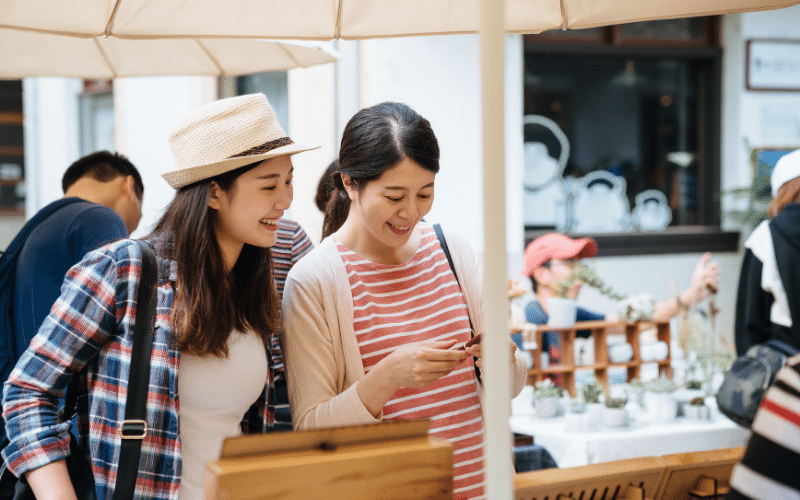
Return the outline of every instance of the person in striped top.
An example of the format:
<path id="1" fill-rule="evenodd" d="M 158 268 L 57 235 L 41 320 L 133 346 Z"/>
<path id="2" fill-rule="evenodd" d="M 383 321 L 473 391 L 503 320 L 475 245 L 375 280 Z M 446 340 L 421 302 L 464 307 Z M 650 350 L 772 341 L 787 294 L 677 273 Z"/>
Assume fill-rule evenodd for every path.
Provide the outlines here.
<path id="1" fill-rule="evenodd" d="M 800 499 L 800 355 L 790 358 L 787 364 L 779 371 L 773 384 L 767 391 L 757 412 L 752 427 L 753 433 L 748 443 L 742 461 L 734 466 L 731 479 L 731 488 L 726 498 L 730 500 L 755 499 L 753 500 Z"/>
<path id="2" fill-rule="evenodd" d="M 273 276 L 278 297 L 282 299 L 283 289 L 287 274 L 295 263 L 313 248 L 313 244 L 304 230 L 298 223 L 282 217 L 278 222 L 277 241 L 271 248 L 273 267 Z M 286 380 L 284 374 L 284 365 L 277 332 L 272 335 L 270 346 L 275 389 L 275 431 L 292 431 L 292 426 Z"/>
<path id="3" fill-rule="evenodd" d="M 282 339 L 287 366 L 289 396 L 295 428 L 303 429 L 373 423 L 393 419 L 431 419 L 430 433 L 450 441 L 454 448 L 454 499 L 484 499 L 484 458 L 482 409 L 474 362 L 480 366 L 481 344 L 460 349 L 471 337 L 471 323 L 477 334 L 482 331 L 480 286 L 475 257 L 462 236 L 443 228 L 455 269 L 454 275 L 433 228 L 421 219 L 430 211 L 434 197 L 434 180 L 439 168 L 439 146 L 428 121 L 402 103 L 384 103 L 359 111 L 349 122 L 343 134 L 338 169 L 334 177 L 336 189 L 328 203 L 323 228 L 323 241 L 292 268 L 287 278 L 283 301 L 285 328 Z M 509 337 L 509 362 L 513 368 L 513 395 L 520 393 L 526 378 L 526 362 Z"/>

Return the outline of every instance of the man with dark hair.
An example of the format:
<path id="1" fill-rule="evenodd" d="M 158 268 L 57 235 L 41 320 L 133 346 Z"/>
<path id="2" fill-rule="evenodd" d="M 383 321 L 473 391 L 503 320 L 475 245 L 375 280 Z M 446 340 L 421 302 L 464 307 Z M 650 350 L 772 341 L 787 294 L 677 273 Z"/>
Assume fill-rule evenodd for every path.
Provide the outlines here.
<path id="1" fill-rule="evenodd" d="M 7 379 L 13 366 L 42 324 L 60 293 L 60 288 L 68 270 L 88 252 L 114 240 L 127 237 L 138 225 L 140 220 L 144 187 L 139 173 L 132 163 L 122 155 L 101 151 L 79 159 L 68 168 L 63 177 L 64 197 L 46 206 L 34 217 L 41 220 L 28 222 L 20 233 L 28 233 L 19 251 L 16 264 L 13 304 L 14 332 L 3 332 L 7 344 L 12 352 L 0 368 L 0 378 Z"/>

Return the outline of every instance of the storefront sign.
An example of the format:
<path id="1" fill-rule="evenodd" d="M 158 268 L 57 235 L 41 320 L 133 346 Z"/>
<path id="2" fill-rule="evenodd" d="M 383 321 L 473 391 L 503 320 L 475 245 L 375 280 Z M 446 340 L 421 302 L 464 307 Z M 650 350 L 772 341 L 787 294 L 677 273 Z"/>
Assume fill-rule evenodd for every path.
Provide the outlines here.
<path id="1" fill-rule="evenodd" d="M 747 41 L 747 61 L 746 86 L 748 90 L 791 91 L 800 91 L 800 39 L 752 39 Z"/>

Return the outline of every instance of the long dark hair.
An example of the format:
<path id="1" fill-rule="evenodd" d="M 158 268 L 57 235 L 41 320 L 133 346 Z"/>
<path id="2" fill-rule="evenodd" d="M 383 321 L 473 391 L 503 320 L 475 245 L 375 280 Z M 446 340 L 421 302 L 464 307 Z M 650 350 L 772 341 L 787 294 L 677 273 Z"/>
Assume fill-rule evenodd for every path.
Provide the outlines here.
<path id="1" fill-rule="evenodd" d="M 340 174 L 347 174 L 352 180 L 352 186 L 358 191 L 362 190 L 369 182 L 378 178 L 387 170 L 406 158 L 411 159 L 422 167 L 434 173 L 438 173 L 440 152 L 437 139 L 428 121 L 405 104 L 392 102 L 385 102 L 360 111 L 351 118 L 344 130 L 340 148 L 338 169 L 333 175 L 335 189 L 327 206 L 323 226 L 323 238 L 337 231 L 343 224 L 347 218 L 350 206 L 350 200 L 344 188 Z"/>
<path id="2" fill-rule="evenodd" d="M 177 264 L 177 278 L 172 315 L 178 349 L 182 352 L 200 356 L 207 355 L 228 357 L 227 340 L 234 329 L 243 332 L 253 329 L 266 343 L 279 326 L 279 301 L 273 283 L 272 261 L 270 249 L 245 244 L 236 263 L 231 271 L 227 271 L 221 249 L 217 241 L 214 227 L 217 211 L 207 206 L 211 182 L 215 181 L 230 196 L 234 195 L 236 178 L 259 164 L 255 163 L 184 187 L 179 190 L 148 238 L 159 240 L 160 257 L 175 260 Z"/>

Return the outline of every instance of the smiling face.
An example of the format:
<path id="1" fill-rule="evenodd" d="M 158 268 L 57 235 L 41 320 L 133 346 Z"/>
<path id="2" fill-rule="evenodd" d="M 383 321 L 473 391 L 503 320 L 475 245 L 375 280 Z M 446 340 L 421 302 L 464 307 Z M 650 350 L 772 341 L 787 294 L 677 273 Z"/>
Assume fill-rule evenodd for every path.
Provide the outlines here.
<path id="1" fill-rule="evenodd" d="M 260 247 L 268 247 L 275 244 L 277 237 L 278 221 L 289 207 L 293 198 L 292 175 L 293 167 L 289 156 L 285 155 L 266 160 L 239 176 L 228 191 L 224 191 L 216 182 L 212 182 L 209 191 L 208 205 L 218 213 L 215 222 L 215 234 L 226 261 L 228 269 L 232 268 L 238 258 L 244 244 Z"/>
<path id="2" fill-rule="evenodd" d="M 358 254 L 376 262 L 392 263 L 405 262 L 411 255 L 406 255 L 410 249 L 416 251 L 416 244 L 411 239 L 418 222 L 430 211 L 433 202 L 435 173 L 425 169 L 412 160 L 406 158 L 387 170 L 378 178 L 369 182 L 359 190 L 352 184 L 349 176 L 342 175 L 343 184 L 351 201 L 348 217 L 339 236 L 341 241 Z"/>

